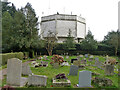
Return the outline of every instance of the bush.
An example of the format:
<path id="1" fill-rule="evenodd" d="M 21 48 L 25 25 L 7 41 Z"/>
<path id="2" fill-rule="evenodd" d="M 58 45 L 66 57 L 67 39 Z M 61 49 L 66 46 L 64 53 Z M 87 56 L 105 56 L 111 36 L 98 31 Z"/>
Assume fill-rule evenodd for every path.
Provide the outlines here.
<path id="1" fill-rule="evenodd" d="M 23 59 L 24 55 L 22 52 L 18 52 L 14 53 L 10 53 L 0 54 L 0 57 L 2 57 L 2 61 L 1 64 L 3 65 L 7 64 L 7 60 L 11 58 L 17 58 L 21 60 Z"/>

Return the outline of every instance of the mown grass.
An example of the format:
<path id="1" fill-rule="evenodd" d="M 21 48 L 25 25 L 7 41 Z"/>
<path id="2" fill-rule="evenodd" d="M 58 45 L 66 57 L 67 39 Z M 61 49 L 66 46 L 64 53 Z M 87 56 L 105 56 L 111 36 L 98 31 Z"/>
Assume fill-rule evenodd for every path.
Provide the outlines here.
<path id="1" fill-rule="evenodd" d="M 66 77 L 71 81 L 71 86 L 66 88 L 76 88 L 76 84 L 78 84 L 79 77 L 79 71 L 78 73 L 78 75 L 76 76 L 69 76 L 68 73 L 69 75 L 70 66 L 64 66 L 56 69 L 51 66 L 53 65 L 50 65 L 51 59 L 51 55 L 50 57 L 49 55 L 48 60 L 44 60 L 42 61 L 47 61 L 48 63 L 48 67 L 36 67 L 38 68 L 31 67 L 32 73 L 34 73 L 36 75 L 44 75 L 48 77 L 47 80 L 47 86 L 44 88 L 53 88 L 52 85 L 52 80 L 55 76 L 56 75 L 60 73 L 65 73 Z M 109 87 L 103 87 L 106 88 L 115 88 L 117 87 L 118 89 L 118 74 L 117 76 L 118 71 L 115 70 L 115 73 L 117 73 L 111 76 L 106 76 L 104 70 L 102 70 L 94 66 L 86 66 L 84 70 L 88 70 L 95 73 L 99 73 L 100 74 L 99 77 L 103 77 L 111 79 L 113 82 L 113 86 Z M 95 56 L 98 57 L 101 62 L 104 62 L 105 61 L 105 57 L 101 56 Z M 72 58 L 76 58 L 76 56 L 70 56 L 70 58 L 68 60 L 64 57 L 64 60 L 67 60 L 69 62 L 70 65 L 70 61 Z M 92 83 L 92 85 L 94 88 L 98 88 L 98 86 L 97 86 Z M 3 85 L 7 84 L 6 83 L 6 79 L 3 80 Z M 94 65 L 95 61 L 93 61 L 92 60 L 91 65 Z M 22 60 L 25 62 L 29 60 L 29 59 L 27 60 Z M 88 62 L 87 60 L 87 64 L 90 64 L 89 60 Z M 37 62 L 39 62 L 42 60 L 37 60 Z M 118 65 L 114 65 L 116 66 L 117 69 L 118 67 Z M 117 57 L 113 57 L 116 58 L 118 61 L 118 58 Z M 96 77 L 94 76 L 93 76 L 91 77 Z M 28 88 L 33 88 L 31 87 L 30 87 Z M 81 71 L 83 70 L 78 70 Z M 31 65 L 30 63 L 29 65 Z"/>

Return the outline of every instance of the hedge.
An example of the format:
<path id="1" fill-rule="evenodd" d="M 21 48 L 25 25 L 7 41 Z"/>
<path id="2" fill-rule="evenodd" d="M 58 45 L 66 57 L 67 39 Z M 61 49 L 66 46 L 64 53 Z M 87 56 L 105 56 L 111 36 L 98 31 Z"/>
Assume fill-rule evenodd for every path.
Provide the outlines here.
<path id="1" fill-rule="evenodd" d="M 108 51 L 80 51 L 74 50 L 72 51 L 68 51 L 69 56 L 70 55 L 77 55 L 77 53 L 82 54 L 83 54 L 83 55 L 88 53 L 94 55 L 111 55 L 109 56 L 114 55 L 114 52 Z M 56 50 L 56 53 L 60 55 L 66 53 L 68 52 L 66 52 L 63 50 Z"/>
<path id="2" fill-rule="evenodd" d="M 11 58 L 17 58 L 21 60 L 23 59 L 24 55 L 22 52 L 18 52 L 14 53 L 10 53 L 0 54 L 0 58 L 2 55 L 2 62 L 0 64 L 4 65 L 7 64 L 7 60 Z"/>

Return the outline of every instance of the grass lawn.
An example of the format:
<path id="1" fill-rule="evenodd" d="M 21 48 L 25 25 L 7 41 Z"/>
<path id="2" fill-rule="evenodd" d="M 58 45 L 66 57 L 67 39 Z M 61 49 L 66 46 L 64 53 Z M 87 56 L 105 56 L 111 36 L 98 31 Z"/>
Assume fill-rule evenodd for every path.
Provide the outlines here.
<path id="1" fill-rule="evenodd" d="M 36 67 L 38 68 L 31 67 L 32 73 L 34 73 L 36 75 L 45 75 L 49 78 L 47 80 L 47 84 L 46 88 L 54 88 L 52 87 L 53 83 L 52 85 L 52 80 L 55 76 L 56 75 L 60 73 L 65 73 L 66 77 L 71 81 L 71 86 L 66 88 L 76 88 L 76 84 L 78 84 L 79 77 L 79 71 L 78 73 L 78 75 L 76 76 L 68 76 L 70 68 L 70 66 L 64 66 L 57 69 L 53 68 L 50 64 L 51 60 L 51 55 L 50 57 L 49 55 L 48 60 L 44 60 L 42 61 L 47 61 L 48 63 L 48 67 Z M 103 87 L 106 88 L 118 88 L 118 74 L 117 76 L 118 71 L 116 70 L 118 67 L 118 65 L 114 65 L 116 66 L 115 72 L 114 70 L 115 74 L 111 76 L 106 76 L 104 70 L 98 69 L 97 67 L 93 66 L 86 66 L 84 70 L 88 70 L 94 72 L 94 73 L 98 73 L 101 74 L 97 77 L 104 77 L 112 80 L 113 82 L 113 86 L 107 87 Z M 104 62 L 105 60 L 106 59 L 102 56 L 96 56 L 99 57 L 99 61 Z M 68 61 L 69 62 L 70 65 L 70 61 L 72 58 L 76 58 L 76 56 L 70 56 L 69 59 L 70 60 L 67 60 L 64 56 L 64 60 Z M 6 83 L 6 79 L 3 80 L 3 85 L 2 85 L 3 87 Z M 92 85 L 94 88 L 98 88 L 98 86 L 97 86 L 92 83 Z M 94 65 L 95 61 L 92 61 L 91 65 Z M 23 62 L 28 61 L 29 59 L 27 60 L 23 60 Z M 90 64 L 89 60 L 88 62 L 87 60 L 87 64 Z M 115 58 L 117 59 L 118 62 L 118 58 L 116 57 L 112 57 Z M 42 60 L 37 60 L 37 62 L 39 62 Z M 96 77 L 94 76 L 93 76 L 91 77 Z M 33 88 L 31 87 L 30 87 L 28 88 Z M 81 71 L 83 70 L 78 70 Z M 31 65 L 30 63 L 29 65 Z"/>

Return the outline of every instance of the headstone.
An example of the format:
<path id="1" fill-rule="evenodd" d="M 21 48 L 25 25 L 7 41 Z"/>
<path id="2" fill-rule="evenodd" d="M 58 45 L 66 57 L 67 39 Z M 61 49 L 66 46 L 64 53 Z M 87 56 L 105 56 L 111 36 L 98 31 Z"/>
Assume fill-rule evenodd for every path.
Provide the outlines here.
<path id="1" fill-rule="evenodd" d="M 7 66 L 7 84 L 13 86 L 24 86 L 26 84 L 27 80 L 27 78 L 23 78 L 21 77 L 22 71 L 22 61 L 16 58 L 10 58 L 12 59 L 8 59 Z"/>
<path id="2" fill-rule="evenodd" d="M 79 56 L 77 56 L 77 58 L 79 61 L 81 57 Z"/>
<path id="3" fill-rule="evenodd" d="M 29 65 L 25 64 L 22 64 L 22 74 L 25 75 L 31 75 L 32 73 L 31 69 L 30 69 Z"/>
<path id="4" fill-rule="evenodd" d="M 85 58 L 88 58 L 88 54 L 85 54 Z"/>
<path id="5" fill-rule="evenodd" d="M 101 64 L 103 63 L 98 60 L 95 61 L 95 66 L 96 66 L 101 69 L 103 69 L 102 67 L 103 65 Z"/>
<path id="6" fill-rule="evenodd" d="M 93 58 L 92 59 L 95 57 L 92 55 L 91 54 L 89 58 Z"/>
<path id="7" fill-rule="evenodd" d="M 69 59 L 69 56 L 66 56 L 66 59 Z"/>
<path id="8" fill-rule="evenodd" d="M 108 75 L 113 75 L 114 73 L 114 65 L 105 65 L 105 74 Z"/>
<path id="9" fill-rule="evenodd" d="M 74 61 L 73 64 L 73 65 L 80 66 L 80 60 L 76 60 L 78 61 Z"/>
<path id="10" fill-rule="evenodd" d="M 28 85 L 39 86 L 46 86 L 47 81 L 47 77 L 46 76 L 38 75 L 32 75 L 28 77 Z"/>
<path id="11" fill-rule="evenodd" d="M 53 63 L 53 68 L 58 69 L 59 67 L 59 63 Z"/>
<path id="12" fill-rule="evenodd" d="M 71 59 L 71 63 L 74 63 L 72 62 L 79 60 L 77 59 Z"/>
<path id="13" fill-rule="evenodd" d="M 86 58 L 85 60 L 84 58 L 82 61 L 81 59 L 81 64 L 86 64 L 87 62 Z"/>
<path id="14" fill-rule="evenodd" d="M 80 58 L 83 58 L 83 55 L 80 55 Z"/>
<path id="15" fill-rule="evenodd" d="M 79 87 L 91 87 L 91 71 L 80 71 L 79 74 Z"/>
<path id="16" fill-rule="evenodd" d="M 99 61 L 99 58 L 97 57 L 95 57 L 95 61 Z"/>
<path id="17" fill-rule="evenodd" d="M 72 65 L 70 67 L 69 75 L 77 75 L 78 73 L 78 66 Z"/>
<path id="18" fill-rule="evenodd" d="M 118 70 L 118 74 L 120 77 L 120 67 Z"/>

